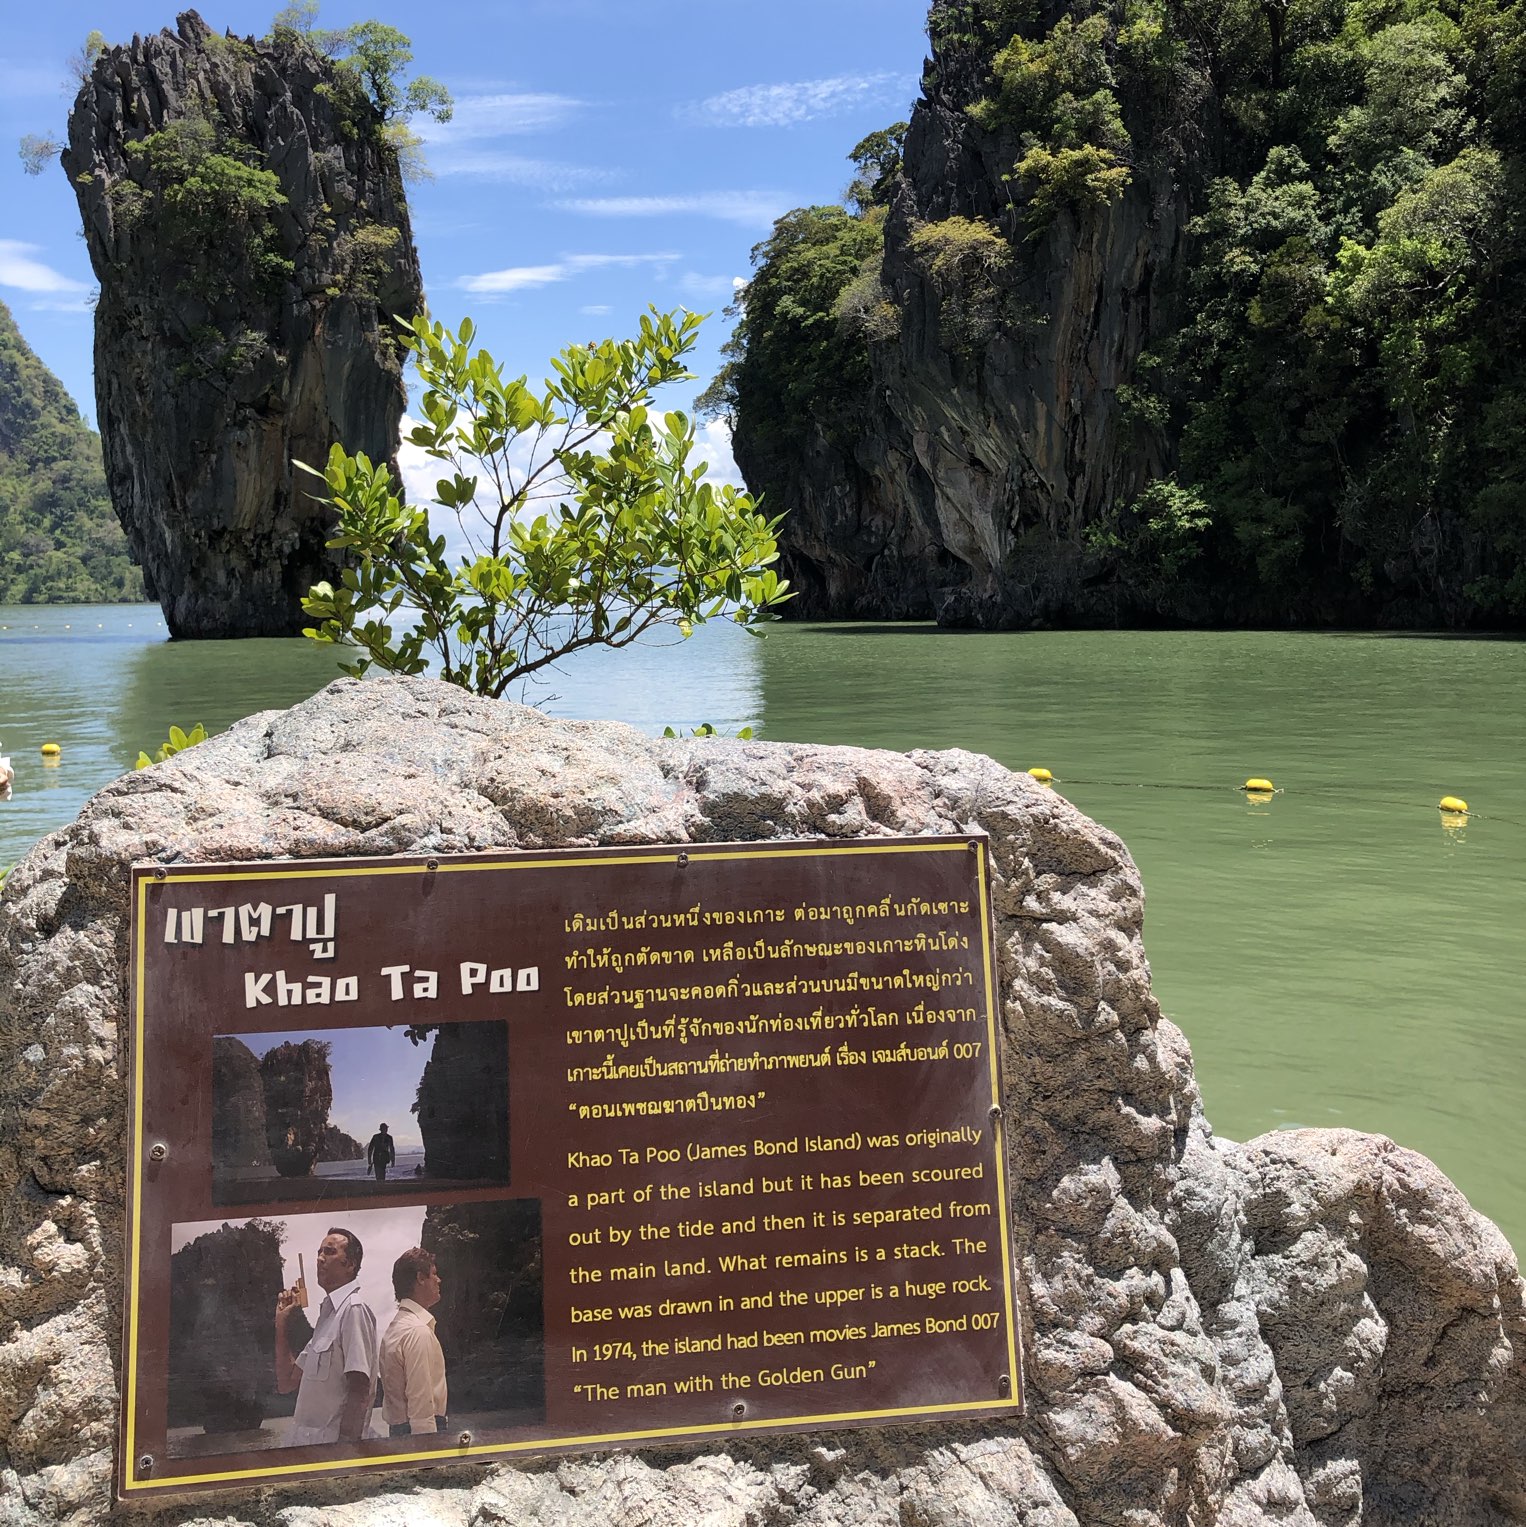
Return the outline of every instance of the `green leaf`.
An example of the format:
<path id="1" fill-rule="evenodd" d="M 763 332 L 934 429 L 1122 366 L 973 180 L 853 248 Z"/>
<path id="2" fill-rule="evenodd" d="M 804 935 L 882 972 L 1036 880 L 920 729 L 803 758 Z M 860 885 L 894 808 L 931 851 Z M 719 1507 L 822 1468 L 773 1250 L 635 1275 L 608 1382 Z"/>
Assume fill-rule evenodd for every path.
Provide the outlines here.
<path id="1" fill-rule="evenodd" d="M 335 447 L 324 473 L 337 521 L 331 541 L 354 558 L 337 587 L 314 583 L 303 602 L 310 639 L 360 650 L 349 671 L 371 664 L 398 673 L 435 672 L 449 681 L 491 696 L 588 644 L 624 645 L 658 624 L 675 624 L 685 636 L 706 619 L 726 616 L 748 624 L 767 618 L 767 606 L 788 596 L 783 586 L 762 576 L 778 554 L 773 528 L 745 493 L 714 489 L 691 463 L 693 427 L 682 412 L 651 414 L 652 388 L 678 375 L 699 329 L 695 315 L 644 315 L 635 340 L 569 347 L 553 360 L 543 396 L 536 397 L 522 379 L 506 383 L 488 352 L 469 353 L 474 330 L 417 322 L 404 335 L 424 389 L 415 441 L 452 470 L 435 481 L 435 504 L 461 516 L 480 551 L 449 564 L 444 535 L 432 535 L 426 510 L 405 504 L 387 466 Z M 373 618 L 372 610 L 412 620 L 400 631 Z M 557 473 L 565 474 L 565 494 L 542 507 Z"/>

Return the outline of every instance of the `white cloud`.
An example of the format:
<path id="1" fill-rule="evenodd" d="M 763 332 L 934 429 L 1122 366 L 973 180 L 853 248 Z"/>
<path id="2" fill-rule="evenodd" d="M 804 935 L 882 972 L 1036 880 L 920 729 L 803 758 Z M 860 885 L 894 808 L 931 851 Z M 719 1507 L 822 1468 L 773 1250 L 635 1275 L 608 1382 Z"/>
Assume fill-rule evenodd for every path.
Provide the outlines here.
<path id="1" fill-rule="evenodd" d="M 900 73 L 878 73 L 870 75 L 845 76 L 785 83 L 752 85 L 728 91 L 676 108 L 680 117 L 719 127 L 789 127 L 816 118 L 834 115 L 866 106 L 909 100 L 916 92 L 915 80 Z"/>
<path id="2" fill-rule="evenodd" d="M 61 274 L 32 256 L 41 252 L 41 246 L 8 239 L 0 239 L 0 286 L 38 293 L 83 294 L 89 291 L 88 285 Z"/>
<path id="3" fill-rule="evenodd" d="M 609 180 L 612 174 L 606 170 L 493 150 L 454 149 L 447 144 L 431 150 L 428 156 L 428 169 L 437 177 L 461 176 L 557 191 Z"/>
<path id="4" fill-rule="evenodd" d="M 497 501 L 491 479 L 480 480 L 476 502 L 458 512 L 434 502 L 438 481 L 453 476 L 453 466 L 429 456 L 423 447 L 411 443 L 410 434 L 422 421 L 404 414 L 397 460 L 407 502 L 427 510 L 433 534 L 445 537 L 447 561 L 453 564 L 464 556 L 475 556 L 488 545 L 491 537 L 486 515 L 495 508 Z M 509 466 L 515 482 L 520 484 L 533 469 L 545 464 L 551 448 L 532 431 L 509 443 Z M 565 492 L 565 477 L 554 471 L 542 479 L 532 501 L 522 513 L 540 514 Z M 469 460 L 464 464 L 468 475 L 473 475 Z"/>
<path id="5" fill-rule="evenodd" d="M 568 199 L 557 204 L 560 209 L 604 217 L 646 217 L 691 214 L 739 224 L 746 227 L 767 229 L 798 201 L 784 194 L 770 191 L 718 191 L 659 196 L 626 196 Z"/>
<path id="6" fill-rule="evenodd" d="M 730 428 L 723 419 L 715 419 L 696 425 L 696 447 L 698 458 L 709 463 L 707 479 L 718 485 L 730 485 L 740 490 L 745 489 L 746 485 L 733 457 Z"/>
<path id="7" fill-rule="evenodd" d="M 459 277 L 454 284 L 460 289 L 479 294 L 503 294 L 517 290 L 538 288 L 563 280 L 568 273 L 564 265 L 546 265 L 511 267 L 496 271 Z"/>
<path id="8" fill-rule="evenodd" d="M 432 144 L 458 143 L 547 130 L 562 125 L 582 107 L 583 103 L 573 98 L 549 93 L 494 93 L 457 97 L 450 121 L 440 123 L 425 119 L 416 120 L 416 129 L 426 142 Z"/>
<path id="9" fill-rule="evenodd" d="M 433 497 L 435 484 L 445 472 L 443 464 L 429 457 L 423 448 L 412 443 L 409 438 L 411 433 L 422 421 L 405 413 L 400 424 L 401 438 L 397 458 L 407 501 L 416 504 L 424 503 Z"/>
<path id="10" fill-rule="evenodd" d="M 500 295 L 519 290 L 538 288 L 563 281 L 588 271 L 613 267 L 632 267 L 649 266 L 662 270 L 681 257 L 672 251 L 648 254 L 577 254 L 565 256 L 554 264 L 512 267 L 496 271 L 459 277 L 454 284 L 460 289 L 479 295 Z"/>
<path id="11" fill-rule="evenodd" d="M 451 467 L 428 456 L 423 448 L 412 444 L 408 437 L 420 421 L 405 414 L 401 422 L 401 439 L 397 459 L 408 503 L 427 508 L 433 533 L 446 538 L 447 556 L 452 562 L 471 551 L 469 535 L 481 545 L 485 527 L 474 509 L 468 507 L 459 519 L 455 513 L 433 502 L 437 480 L 451 473 Z M 708 462 L 707 479 L 715 484 L 746 488 L 733 456 L 730 428 L 722 418 L 695 424 L 696 453 L 690 460 Z M 545 457 L 545 447 L 534 453 L 534 439 L 526 436 L 515 442 L 510 451 L 512 469 L 520 476 Z M 544 512 L 565 493 L 566 481 L 559 473 L 551 473 L 541 484 L 530 514 Z M 601 436 L 590 443 L 593 449 L 603 449 L 606 440 Z M 491 496 L 491 486 L 484 485 L 485 492 Z M 682 411 L 691 413 L 687 403 Z"/>
<path id="12" fill-rule="evenodd" d="M 705 299 L 730 298 L 735 291 L 737 278 L 721 275 L 705 275 L 692 271 L 686 271 L 678 279 L 679 290 L 685 295 Z"/>
<path id="13" fill-rule="evenodd" d="M 583 306 L 579 309 L 580 314 L 588 316 L 602 316 L 607 315 L 613 310 L 610 304 L 591 304 Z"/>

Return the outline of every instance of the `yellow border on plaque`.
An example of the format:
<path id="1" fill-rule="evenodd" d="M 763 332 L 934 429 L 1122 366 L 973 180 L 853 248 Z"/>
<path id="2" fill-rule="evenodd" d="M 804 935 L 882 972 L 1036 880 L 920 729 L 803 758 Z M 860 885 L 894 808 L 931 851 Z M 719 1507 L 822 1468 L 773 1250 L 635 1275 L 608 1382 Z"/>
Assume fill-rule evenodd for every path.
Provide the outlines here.
<path id="1" fill-rule="evenodd" d="M 986 834 L 969 834 L 923 842 L 861 840 L 804 847 L 773 847 L 765 841 L 711 853 L 706 845 L 654 846 L 655 852 L 608 855 L 589 850 L 584 864 L 677 864 L 680 856 L 717 860 L 901 853 L 976 853 L 992 1104 L 992 1116 L 1008 1338 L 1009 1392 L 1006 1397 L 874 1410 L 785 1416 L 605 1434 L 586 1434 L 335 1460 L 135 1479 L 142 1184 L 146 901 L 149 882 L 164 884 L 428 874 L 567 867 L 578 850 L 564 850 L 551 859 L 523 855 L 505 859 L 349 867 L 303 868 L 301 861 L 270 861 L 270 868 L 226 873 L 136 868 L 138 891 L 133 930 L 135 1006 L 132 1016 L 134 1122 L 131 1260 L 128 1309 L 125 1450 L 121 1468 L 122 1492 L 168 1491 L 242 1480 L 291 1477 L 316 1473 L 346 1474 L 369 1468 L 417 1463 L 439 1465 L 463 1459 L 627 1442 L 652 1441 L 955 1413 L 971 1415 L 992 1410 L 1021 1410 L 1022 1400 L 1013 1298 L 1016 1270 L 1012 1261 L 1004 1131 L 1000 1127 L 1001 1081 L 999 1068 Z"/>

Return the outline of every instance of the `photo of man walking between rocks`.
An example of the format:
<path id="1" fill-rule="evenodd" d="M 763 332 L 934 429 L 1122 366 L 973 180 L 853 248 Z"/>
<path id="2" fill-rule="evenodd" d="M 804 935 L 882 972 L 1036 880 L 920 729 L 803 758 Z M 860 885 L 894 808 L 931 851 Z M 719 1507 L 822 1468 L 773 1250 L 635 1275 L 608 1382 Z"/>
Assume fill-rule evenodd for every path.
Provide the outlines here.
<path id="1" fill-rule="evenodd" d="M 233 1467 L 243 1455 L 291 1449 L 290 1461 L 372 1456 L 455 1445 L 462 1429 L 485 1441 L 544 1421 L 544 1315 L 540 1204 L 536 1199 L 348 1211 L 342 1219 L 313 1214 L 174 1226 L 172 1239 L 166 1439 L 168 1457 L 204 1460 L 209 1471 Z"/>
<path id="2" fill-rule="evenodd" d="M 509 1182 L 508 1025 L 495 1020 L 474 1023 L 219 1034 L 212 1039 L 212 1201 L 220 1206 L 273 1206 L 321 1199 L 503 1185 Z"/>

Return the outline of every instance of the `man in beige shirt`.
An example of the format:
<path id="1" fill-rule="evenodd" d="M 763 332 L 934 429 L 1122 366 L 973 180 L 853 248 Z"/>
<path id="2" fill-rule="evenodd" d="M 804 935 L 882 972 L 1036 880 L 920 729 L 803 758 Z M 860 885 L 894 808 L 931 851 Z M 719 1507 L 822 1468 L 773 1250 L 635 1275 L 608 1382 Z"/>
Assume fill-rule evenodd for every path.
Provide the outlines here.
<path id="1" fill-rule="evenodd" d="M 441 1283 L 433 1253 L 414 1247 L 398 1257 L 391 1276 L 399 1307 L 381 1340 L 380 1375 L 383 1392 L 383 1417 L 393 1438 L 440 1432 L 447 1427 L 447 1388 L 444 1356 L 435 1331 L 435 1319 L 430 1312 L 441 1298 Z"/>

